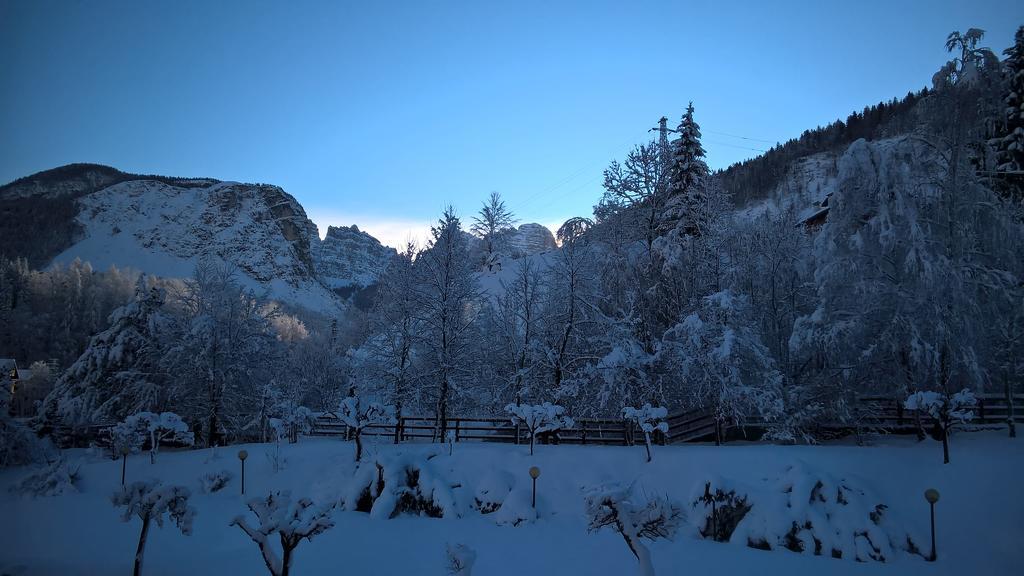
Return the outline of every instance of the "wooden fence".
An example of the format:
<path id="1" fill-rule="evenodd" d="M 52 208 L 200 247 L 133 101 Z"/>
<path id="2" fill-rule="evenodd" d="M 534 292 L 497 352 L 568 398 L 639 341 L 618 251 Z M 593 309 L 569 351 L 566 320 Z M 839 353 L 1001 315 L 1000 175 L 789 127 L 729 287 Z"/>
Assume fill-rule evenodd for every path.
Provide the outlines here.
<path id="1" fill-rule="evenodd" d="M 631 445 L 643 436 L 642 431 L 631 422 L 619 419 L 587 419 L 576 419 L 573 427 L 561 429 L 555 432 L 538 434 L 537 443 L 552 443 L 606 445 Z M 513 425 L 508 417 L 487 417 L 469 418 L 453 417 L 448 419 L 448 429 L 454 432 L 455 442 L 476 441 L 514 443 L 529 443 L 529 433 L 526 428 Z M 437 431 L 434 417 L 401 417 L 396 425 L 371 425 L 364 428 L 362 434 L 366 436 L 385 437 L 392 441 L 400 434 L 400 441 L 437 441 Z M 317 436 L 342 436 L 348 439 L 352 434 L 352 429 L 331 413 L 318 416 L 312 435 Z M 651 440 L 664 444 L 666 439 L 657 432 Z"/>
<path id="2" fill-rule="evenodd" d="M 903 409 L 903 403 L 892 397 L 861 397 L 854 407 L 852 421 L 828 423 L 817 426 L 818 432 L 827 436 L 839 436 L 860 432 L 895 433 L 912 433 L 922 428 L 927 429 L 932 425 L 930 417 Z M 666 420 L 670 430 L 665 434 L 657 432 L 651 436 L 654 443 L 665 444 L 713 441 L 739 437 L 759 439 L 767 425 L 754 416 L 748 419 L 743 427 L 723 423 L 719 426 L 711 412 L 697 409 L 671 413 Z M 538 436 L 538 443 L 553 443 L 607 445 L 632 445 L 643 440 L 643 433 L 634 423 L 619 419 L 592 419 L 582 418 L 575 421 L 574 427 Z M 467 418 L 453 417 L 448 419 L 448 428 L 454 432 L 456 442 L 473 441 L 516 443 L 529 443 L 528 430 L 514 426 L 508 417 L 487 417 Z M 375 425 L 364 428 L 363 435 L 394 440 L 397 434 L 400 441 L 437 441 L 434 418 L 406 416 L 394 425 Z M 1009 409 L 1007 398 L 1001 394 L 979 395 L 974 418 L 965 427 L 974 429 L 1006 426 Z M 333 414 L 323 414 L 318 417 L 311 435 L 352 437 L 352 430 Z M 1018 408 L 1014 410 L 1014 421 L 1024 427 L 1024 409 Z M 1015 395 L 1014 406 L 1024 407 L 1024 395 Z"/>

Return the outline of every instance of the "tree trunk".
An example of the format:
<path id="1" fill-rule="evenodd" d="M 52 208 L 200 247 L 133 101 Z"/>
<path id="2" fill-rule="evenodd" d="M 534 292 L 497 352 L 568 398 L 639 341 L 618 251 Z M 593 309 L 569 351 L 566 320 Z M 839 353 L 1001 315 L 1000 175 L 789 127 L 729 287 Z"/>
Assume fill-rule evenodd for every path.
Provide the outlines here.
<path id="1" fill-rule="evenodd" d="M 1007 422 L 1010 438 L 1016 438 L 1016 433 L 1013 391 L 1008 377 L 1004 371 L 1004 383 L 1007 406 Z"/>
<path id="2" fill-rule="evenodd" d="M 535 434 L 532 430 L 530 433 L 530 451 L 531 457 L 534 453 Z"/>
<path id="3" fill-rule="evenodd" d="M 284 537 L 282 535 L 282 549 L 283 553 L 282 557 L 281 572 L 280 576 L 288 576 L 290 572 L 290 567 L 294 546 L 287 545 L 284 541 Z"/>
<path id="4" fill-rule="evenodd" d="M 361 461 L 362 451 L 361 432 L 361 428 L 356 428 L 354 434 L 355 443 L 356 447 L 356 453 L 355 460 L 357 463 Z"/>
<path id="5" fill-rule="evenodd" d="M 141 574 L 144 551 L 147 539 L 150 522 L 150 517 L 147 515 L 142 517 L 142 528 L 138 544 L 134 562 L 133 576 L 140 576 Z"/>
<path id="6" fill-rule="evenodd" d="M 652 462 L 651 449 L 651 442 L 649 433 L 645 432 L 645 444 L 647 456 L 646 462 Z"/>
<path id="7" fill-rule="evenodd" d="M 943 446 L 944 464 L 950 463 L 949 452 L 949 427 L 946 425 L 942 425 L 942 440 Z"/>

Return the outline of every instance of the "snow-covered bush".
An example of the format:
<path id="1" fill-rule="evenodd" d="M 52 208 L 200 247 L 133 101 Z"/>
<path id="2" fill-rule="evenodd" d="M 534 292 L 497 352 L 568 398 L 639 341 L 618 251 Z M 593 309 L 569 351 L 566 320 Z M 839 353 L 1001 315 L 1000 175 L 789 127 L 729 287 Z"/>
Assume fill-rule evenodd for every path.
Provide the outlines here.
<path id="1" fill-rule="evenodd" d="M 481 479 L 476 488 L 473 506 L 483 514 L 489 514 L 499 509 L 512 491 L 514 480 L 513 476 L 504 470 L 490 469 Z"/>
<path id="2" fill-rule="evenodd" d="M 435 471 L 428 459 L 409 455 L 396 455 L 388 459 L 372 463 L 363 462 L 357 469 L 342 499 L 345 510 L 369 512 L 372 518 L 388 519 L 404 514 L 421 515 L 431 517 L 459 517 L 463 514 L 454 494 L 452 483 Z"/>
<path id="3" fill-rule="evenodd" d="M 373 425 L 394 425 L 396 421 L 394 407 L 376 402 L 363 402 L 357 397 L 351 396 L 343 399 L 339 406 L 338 414 L 340 419 L 353 430 L 356 449 L 355 459 L 358 463 L 362 456 L 362 446 L 361 435 L 364 428 Z"/>
<path id="4" fill-rule="evenodd" d="M 151 521 L 155 521 L 158 526 L 163 527 L 165 513 L 185 535 L 191 534 L 193 520 L 196 513 L 194 508 L 189 505 L 190 490 L 180 486 L 163 486 L 160 482 L 151 480 L 133 483 L 111 497 L 112 504 L 125 508 L 122 514 L 122 521 L 128 522 L 133 516 L 137 516 L 143 522 L 135 558 L 133 576 L 139 576 L 141 572 L 144 552 Z"/>
<path id="5" fill-rule="evenodd" d="M 668 433 L 668 424 L 664 420 L 668 414 L 667 408 L 663 407 L 653 407 L 648 402 L 641 408 L 627 407 L 623 408 L 623 416 L 626 420 L 634 423 L 641 429 L 644 434 L 647 457 L 647 462 L 652 461 L 651 448 L 651 433 L 656 430 L 664 434 Z"/>
<path id="6" fill-rule="evenodd" d="M 942 393 L 931 391 L 919 391 L 912 394 L 906 399 L 904 405 L 906 409 L 928 414 L 935 420 L 939 427 L 943 447 L 944 463 L 949 463 L 949 435 L 954 426 L 971 421 L 974 415 L 973 410 L 977 403 L 977 399 L 970 390 L 966 389 L 954 394 Z"/>
<path id="7" fill-rule="evenodd" d="M 331 516 L 333 505 L 316 505 L 308 498 L 292 499 L 288 491 L 273 492 L 264 498 L 253 499 L 247 502 L 247 506 L 257 518 L 259 524 L 254 527 L 249 524 L 244 516 L 235 517 L 230 525 L 237 526 L 244 532 L 258 545 L 264 561 L 272 576 L 288 576 L 293 558 L 294 550 L 303 539 L 309 540 L 335 526 Z M 272 545 L 272 540 L 279 540 L 282 550 L 282 557 L 278 556 Z"/>
<path id="8" fill-rule="evenodd" d="M 535 438 L 540 434 L 574 426 L 574 420 L 565 414 L 565 410 L 562 406 L 554 405 L 548 402 L 542 404 L 534 405 L 523 405 L 509 404 L 505 407 L 505 411 L 509 414 L 513 425 L 524 426 L 530 434 L 530 455 L 534 453 Z"/>
<path id="9" fill-rule="evenodd" d="M 207 494 L 217 492 L 226 486 L 233 477 L 233 473 L 227 470 L 222 470 L 218 472 L 210 472 L 203 475 L 199 478 L 200 487 L 202 492 Z"/>
<path id="10" fill-rule="evenodd" d="M 447 572 L 450 576 L 471 576 L 472 572 L 472 568 L 476 560 L 476 552 L 469 547 L 463 544 L 448 544 L 446 548 L 447 566 L 446 564 Z"/>
<path id="11" fill-rule="evenodd" d="M 681 508 L 667 499 L 658 497 L 650 498 L 637 493 L 633 486 L 623 486 L 616 484 L 608 484 L 589 489 L 585 494 L 585 512 L 588 519 L 588 529 L 593 532 L 605 527 L 610 527 L 622 536 L 630 550 L 638 560 L 640 576 L 654 576 L 654 569 L 649 550 L 641 540 L 672 539 L 684 517 Z"/>
<path id="12" fill-rule="evenodd" d="M 900 551 L 917 554 L 918 550 L 906 531 L 890 517 L 887 506 L 875 495 L 845 479 L 837 479 L 810 469 L 801 464 L 787 467 L 778 477 L 763 480 L 759 485 L 744 486 L 719 478 L 695 486 L 691 500 L 694 512 L 693 521 L 703 536 L 765 550 L 785 549 L 799 553 L 828 556 L 859 561 L 890 561 Z M 717 514 L 712 521 L 713 506 Z"/>
<path id="13" fill-rule="evenodd" d="M 512 490 L 506 495 L 499 509 L 491 515 L 496 525 L 507 526 L 518 526 L 524 523 L 533 523 L 541 517 L 543 513 L 549 511 L 547 502 L 541 495 L 537 496 L 536 506 L 534 505 L 532 488 L 528 485 L 523 485 Z"/>
<path id="14" fill-rule="evenodd" d="M 692 509 L 698 512 L 698 516 L 704 519 L 697 527 L 699 533 L 702 537 L 724 542 L 729 541 L 736 527 L 753 507 L 745 493 L 737 493 L 737 489 L 723 479 L 716 479 L 705 482 L 703 494 L 692 501 Z"/>
<path id="15" fill-rule="evenodd" d="M 40 468 L 29 475 L 12 487 L 11 491 L 36 497 L 43 496 L 56 496 L 68 492 L 78 492 L 77 484 L 80 480 L 79 465 L 69 463 L 62 458 Z"/>

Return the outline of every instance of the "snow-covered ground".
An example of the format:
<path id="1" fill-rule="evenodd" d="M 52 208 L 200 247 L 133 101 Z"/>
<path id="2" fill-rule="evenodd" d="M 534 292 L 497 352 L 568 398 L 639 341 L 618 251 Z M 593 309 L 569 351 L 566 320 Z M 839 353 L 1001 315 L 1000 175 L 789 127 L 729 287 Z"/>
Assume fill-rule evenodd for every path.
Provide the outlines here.
<path id="1" fill-rule="evenodd" d="M 960 433 L 952 440 L 952 464 L 942 465 L 941 445 L 908 437 L 883 437 L 874 445 L 779 446 L 751 444 L 655 447 L 653 463 L 645 464 L 643 447 L 539 446 L 532 458 L 526 446 L 457 443 L 452 457 L 440 445 L 393 445 L 367 440 L 368 458 L 391 459 L 397 450 L 416 459 L 438 452 L 430 462 L 435 475 L 460 486 L 452 491 L 460 518 L 400 517 L 388 520 L 338 508 L 332 514 L 337 526 L 298 547 L 292 574 L 358 574 L 445 575 L 445 544 L 464 544 L 476 552 L 476 576 L 522 575 L 635 574 L 637 564 L 619 535 L 609 530 L 587 533 L 582 488 L 610 481 L 632 483 L 648 495 L 666 495 L 684 504 L 690 517 L 674 540 L 650 543 L 657 574 L 892 574 L 1019 574 L 1024 568 L 1024 440 L 1006 438 L 1003 432 Z M 185 536 L 170 525 L 152 530 L 145 557 L 144 574 L 268 574 L 254 543 L 230 521 L 247 510 L 239 491 L 237 450 L 248 449 L 246 488 L 249 499 L 282 488 L 324 503 L 343 499 L 353 477 L 353 444 L 334 438 L 305 438 L 282 449 L 288 465 L 275 474 L 266 455 L 273 446 L 257 444 L 210 450 L 160 452 L 154 465 L 145 453 L 128 459 L 128 481 L 152 478 L 189 487 L 197 513 L 193 535 Z M 885 563 L 800 554 L 786 550 L 762 551 L 734 543 L 717 543 L 697 538 L 688 499 L 709 479 L 749 486 L 764 485 L 765 478 L 780 478 L 790 466 L 866 491 L 888 506 L 886 520 L 928 550 L 928 507 L 922 495 L 929 486 L 938 489 L 938 562 L 932 563 L 902 552 Z M 80 492 L 33 499 L 7 490 L 29 471 L 13 468 L 0 473 L 0 574 L 125 574 L 130 570 L 140 527 L 138 519 L 122 523 L 109 497 L 120 485 L 121 464 L 81 450 L 68 452 L 70 460 L 82 460 Z M 510 479 L 513 484 L 506 513 L 481 514 L 470 505 L 480 487 L 501 491 Z M 539 466 L 539 519 L 514 526 L 497 523 L 529 505 L 530 466 Z M 213 495 L 200 492 L 199 476 L 227 469 L 235 473 L 227 487 Z"/>

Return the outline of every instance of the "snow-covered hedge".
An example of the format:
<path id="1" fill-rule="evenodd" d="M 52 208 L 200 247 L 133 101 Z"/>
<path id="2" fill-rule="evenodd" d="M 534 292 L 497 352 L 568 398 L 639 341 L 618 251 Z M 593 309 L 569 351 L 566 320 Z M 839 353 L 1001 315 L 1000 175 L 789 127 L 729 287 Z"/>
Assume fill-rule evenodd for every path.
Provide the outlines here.
<path id="1" fill-rule="evenodd" d="M 815 471 L 801 464 L 787 467 L 777 478 L 766 479 L 758 485 L 745 486 L 722 478 L 712 479 L 695 487 L 692 496 L 692 521 L 704 537 L 711 538 L 712 499 L 717 510 L 717 539 L 739 545 L 769 550 L 786 549 L 794 552 L 860 561 L 890 561 L 899 553 L 918 554 L 918 549 L 903 526 L 888 511 L 888 507 L 868 489 L 854 485 L 851 481 Z"/>
<path id="2" fill-rule="evenodd" d="M 34 471 L 10 489 L 15 492 L 35 497 L 44 496 L 56 496 L 68 492 L 77 492 L 80 479 L 79 464 L 71 464 L 61 458 Z"/>

